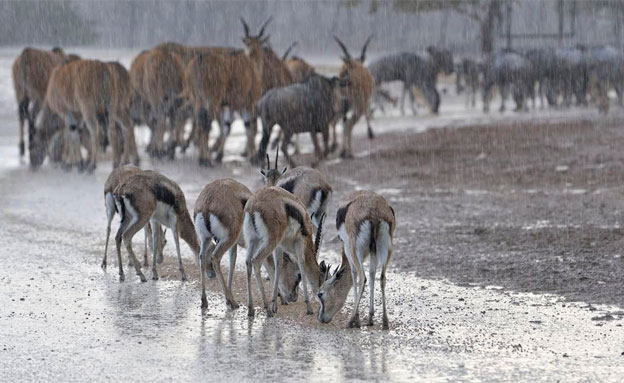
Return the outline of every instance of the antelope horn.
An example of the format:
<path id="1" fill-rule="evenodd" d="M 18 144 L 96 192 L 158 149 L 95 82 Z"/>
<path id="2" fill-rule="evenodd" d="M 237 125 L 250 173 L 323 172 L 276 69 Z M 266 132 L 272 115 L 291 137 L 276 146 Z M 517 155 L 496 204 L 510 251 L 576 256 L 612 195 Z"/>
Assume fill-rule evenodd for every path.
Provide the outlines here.
<path id="1" fill-rule="evenodd" d="M 249 37 L 249 27 L 247 23 L 246 22 L 243 17 L 240 17 L 240 19 L 243 25 L 245 34 L 245 37 Z"/>
<path id="2" fill-rule="evenodd" d="M 273 17 L 274 16 L 270 16 L 264 23 L 261 28 L 257 37 L 262 37 L 265 29 L 268 24 L 272 21 Z"/>
<path id="3" fill-rule="evenodd" d="M 320 218 L 319 223 L 316 234 L 315 245 L 315 259 L 318 260 L 319 251 L 321 246 L 322 240 L 322 231 L 324 222 L 326 215 L 327 214 L 323 213 Z"/>
<path id="4" fill-rule="evenodd" d="M 295 41 L 289 46 L 285 52 L 282 57 L 282 61 L 285 61 L 288 57 L 288 56 L 293 48 L 298 44 L 298 41 Z"/>
<path id="5" fill-rule="evenodd" d="M 361 63 L 362 62 L 364 62 L 365 58 L 366 49 L 370 42 L 373 37 L 373 34 L 371 34 L 367 39 L 364 44 L 362 50 L 360 58 Z"/>
<path id="6" fill-rule="evenodd" d="M 270 161 L 269 156 L 270 155 L 266 154 L 267 164 L 267 170 L 270 170 Z"/>
<path id="7" fill-rule="evenodd" d="M 279 149 L 279 144 L 276 149 L 276 153 L 275 166 L 276 171 L 278 166 Z"/>
<path id="8" fill-rule="evenodd" d="M 348 51 L 346 47 L 340 40 L 337 36 L 334 35 L 334 38 L 339 45 L 343 51 L 347 59 L 351 59 L 351 56 Z"/>

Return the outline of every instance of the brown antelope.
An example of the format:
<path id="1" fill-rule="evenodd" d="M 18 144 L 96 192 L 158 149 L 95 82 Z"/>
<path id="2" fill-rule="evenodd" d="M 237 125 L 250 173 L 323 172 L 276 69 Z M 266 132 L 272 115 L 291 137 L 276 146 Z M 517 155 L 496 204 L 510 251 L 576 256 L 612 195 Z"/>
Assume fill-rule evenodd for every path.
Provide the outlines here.
<path id="1" fill-rule="evenodd" d="M 293 82 L 301 82 L 311 75 L 316 72 L 311 65 L 301 58 L 297 56 L 288 57 L 291 51 L 299 42 L 295 42 L 289 46 L 283 55 L 282 59 L 291 75 Z"/>
<path id="2" fill-rule="evenodd" d="M 278 293 L 282 260 L 284 251 L 295 255 L 299 267 L 307 310 L 307 314 L 314 314 L 309 299 L 307 283 L 309 283 L 315 295 L 327 275 L 317 262 L 317 255 L 320 248 L 322 225 L 318 228 L 314 241 L 314 228 L 304 205 L 296 196 L 278 187 L 270 187 L 259 190 L 248 201 L 245 207 L 243 230 L 244 237 L 247 248 L 246 266 L 247 276 L 248 316 L 254 316 L 254 309 L 251 288 L 251 275 L 253 271 L 263 303 L 268 316 L 272 316 L 277 310 L 276 300 Z M 261 265 L 273 253 L 274 259 L 273 291 L 270 306 L 266 298 L 260 274 Z"/>
<path id="3" fill-rule="evenodd" d="M 202 309 L 207 308 L 204 270 L 207 261 L 211 263 L 225 297 L 228 308 L 233 309 L 238 308 L 232 293 L 231 286 L 237 255 L 237 245 L 243 246 L 241 232 L 243 221 L 244 207 L 252 193 L 246 186 L 232 179 L 221 179 L 212 182 L 204 187 L 196 201 L 193 215 L 195 228 L 200 244 L 199 256 L 202 292 Z M 221 269 L 220 262 L 222 257 L 228 249 L 230 257 L 227 285 L 225 283 Z M 213 238 L 216 243 L 215 247 L 211 247 Z"/>
<path id="4" fill-rule="evenodd" d="M 328 206 L 331 199 L 332 189 L 325 176 L 318 170 L 308 167 L 302 166 L 286 171 L 286 167 L 278 170 L 278 158 L 279 152 L 276 153 L 275 166 L 272 170 L 267 156 L 267 169 L 262 169 L 260 173 L 264 176 L 266 187 L 277 186 L 293 194 L 303 202 L 309 214 L 315 229 L 319 228 L 321 217 L 326 215 Z"/>
<path id="5" fill-rule="evenodd" d="M 111 127 L 116 122 L 120 123 L 125 137 L 129 137 L 134 134 L 133 127 L 128 114 L 129 108 L 124 103 L 129 101 L 120 88 L 121 78 L 111 64 L 93 60 L 77 60 L 59 66 L 54 69 L 51 75 L 47 90 L 44 106 L 37 122 L 38 127 L 45 126 L 51 114 L 55 113 L 64 120 L 66 129 L 77 132 L 81 122 L 85 123 L 90 135 L 88 150 L 89 156 L 86 168 L 90 173 L 95 169 L 98 149 L 104 125 L 107 121 Z M 117 167 L 123 159 L 118 146 L 117 130 L 109 127 L 108 131 L 113 148 L 113 166 Z M 39 151 L 45 151 L 47 144 L 42 138 L 38 141 L 36 136 L 34 140 Z M 124 150 L 132 150 L 132 144 L 124 145 Z M 37 166 L 41 163 L 32 163 L 31 157 L 31 166 Z M 129 158 L 130 154 L 125 154 L 123 158 Z M 135 163 L 139 157 L 135 155 Z"/>
<path id="6" fill-rule="evenodd" d="M 134 165 L 124 165 L 112 170 L 107 179 L 104 186 L 104 194 L 107 219 L 107 223 L 105 249 L 104 255 L 101 266 L 105 270 L 107 266 L 107 252 L 111 228 L 111 223 L 116 212 L 116 208 L 113 195 L 113 190 L 126 181 L 131 176 L 143 171 Z M 148 245 L 153 252 L 154 247 L 151 227 L 148 222 L 144 229 L 145 233 L 144 266 L 148 267 L 147 250 Z M 161 263 L 163 259 L 162 251 L 166 243 L 164 233 L 159 235 L 159 240 L 158 244 L 159 248 L 158 253 L 159 257 L 157 262 Z"/>
<path id="7" fill-rule="evenodd" d="M 24 122 L 28 121 L 28 127 L 29 143 L 35 129 L 35 120 L 44 102 L 49 79 L 53 69 L 64 62 L 73 60 L 79 58 L 74 55 L 66 55 L 61 48 L 54 48 L 52 51 L 40 50 L 28 47 L 24 49 L 20 55 L 16 58 L 12 68 L 12 76 L 15 93 L 18 104 L 18 113 L 20 125 L 19 136 L 19 146 L 20 156 L 25 155 L 24 130 Z"/>
<path id="8" fill-rule="evenodd" d="M 207 51 L 196 55 L 190 62 L 186 71 L 186 95 L 194 106 L 195 111 L 194 115 L 198 125 L 197 135 L 198 139 L 200 156 L 200 165 L 210 165 L 211 157 L 208 142 L 211 122 L 214 117 L 220 119 L 220 127 L 221 131 L 213 150 L 217 151 L 215 160 L 221 163 L 225 141 L 230 132 L 232 111 L 241 111 L 247 131 L 247 154 L 251 159 L 255 155 L 256 117 L 256 103 L 260 99 L 262 90 L 261 74 L 262 74 L 264 50 L 263 45 L 266 41 L 263 37 L 266 22 L 257 36 L 250 36 L 247 24 L 242 20 L 245 30 L 244 42 L 248 48 L 249 53 L 236 51 L 225 54 L 214 53 Z"/>
<path id="9" fill-rule="evenodd" d="M 374 89 L 374 80 L 367 68 L 363 66 L 365 59 L 366 49 L 372 38 L 371 34 L 364 44 L 359 58 L 353 58 L 348 51 L 345 45 L 335 35 L 334 37 L 344 53 L 343 59 L 343 66 L 339 75 L 341 78 L 347 76 L 350 80 L 350 84 L 347 89 L 348 109 L 352 110 L 352 116 L 346 121 L 346 114 L 347 110 L 344 111 L 344 118 L 343 137 L 341 157 L 349 158 L 353 156 L 352 152 L 351 143 L 352 129 L 362 115 L 366 118 L 369 139 L 374 137 L 370 122 L 370 115 L 369 111 L 370 99 Z"/>
<path id="10" fill-rule="evenodd" d="M 363 294 L 366 280 L 363 262 L 370 253 L 369 268 L 370 302 L 368 324 L 373 326 L 374 306 L 374 284 L 377 265 L 381 265 L 381 276 L 380 280 L 382 297 L 383 315 L 383 328 L 388 330 L 389 324 L 387 314 L 385 292 L 387 266 L 391 258 L 393 250 L 393 238 L 396 224 L 394 211 L 382 196 L 368 191 L 359 191 L 350 195 L 348 203 L 340 208 L 337 213 L 336 224 L 339 237 L 342 243 L 343 260 L 339 269 L 325 281 L 317 295 L 321 306 L 318 315 L 318 320 L 323 323 L 329 323 L 333 317 L 343 306 L 352 286 L 354 290 L 354 309 L 348 324 L 349 327 L 360 327 L 359 314 L 359 304 Z"/>
<path id="11" fill-rule="evenodd" d="M 182 263 L 179 240 L 180 236 L 189 246 L 197 257 L 199 253 L 199 246 L 193 223 L 187 208 L 184 194 L 178 184 L 158 172 L 152 171 L 145 171 L 130 176 L 113 191 L 116 208 L 121 217 L 120 227 L 115 237 L 118 257 L 120 259 L 120 249 L 122 238 L 137 274 L 143 282 L 147 281 L 132 249 L 132 237 L 149 222 L 152 228 L 154 244 L 159 242 L 157 236 L 163 225 L 171 229 L 174 239 L 178 260 L 178 265 L 182 281 L 187 280 Z M 154 280 L 158 279 L 156 264 L 159 256 L 158 251 L 153 251 L 152 271 Z M 124 272 L 120 262 L 119 269 L 120 281 L 124 280 Z"/>

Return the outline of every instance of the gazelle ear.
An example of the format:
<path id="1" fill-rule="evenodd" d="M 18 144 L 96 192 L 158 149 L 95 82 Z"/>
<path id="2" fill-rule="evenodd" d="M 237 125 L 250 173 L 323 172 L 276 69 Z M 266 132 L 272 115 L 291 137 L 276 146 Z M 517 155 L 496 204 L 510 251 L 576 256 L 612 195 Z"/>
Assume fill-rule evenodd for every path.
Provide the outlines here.
<path id="1" fill-rule="evenodd" d="M 284 167 L 281 171 L 282 176 L 285 172 L 286 172 L 287 168 L 288 167 Z"/>

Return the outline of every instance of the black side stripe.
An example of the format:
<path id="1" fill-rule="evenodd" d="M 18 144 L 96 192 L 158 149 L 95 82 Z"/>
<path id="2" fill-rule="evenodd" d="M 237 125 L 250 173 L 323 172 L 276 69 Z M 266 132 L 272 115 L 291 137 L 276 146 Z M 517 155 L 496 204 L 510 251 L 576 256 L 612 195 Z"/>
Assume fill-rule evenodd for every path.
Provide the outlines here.
<path id="1" fill-rule="evenodd" d="M 173 207 L 177 213 L 178 209 L 177 202 L 175 196 L 171 190 L 164 185 L 159 183 L 155 183 L 151 188 L 152 193 L 153 193 L 157 200 L 161 202 L 169 205 Z"/>
<path id="2" fill-rule="evenodd" d="M 347 212 L 349 207 L 351 203 L 348 203 L 348 204 L 339 208 L 337 212 L 336 219 L 336 228 L 338 231 L 343 224 L 344 224 L 346 217 Z"/>
<path id="3" fill-rule="evenodd" d="M 297 182 L 297 178 L 293 177 L 294 178 L 289 179 L 283 183 L 278 185 L 278 186 L 287 191 L 291 193 L 293 193 L 295 187 Z"/>
<path id="4" fill-rule="evenodd" d="M 304 224 L 304 219 L 300 211 L 294 206 L 290 204 L 286 203 L 285 205 L 285 209 L 288 217 L 294 219 L 299 223 L 301 228 L 301 232 L 304 236 L 308 236 L 310 233 L 308 233 Z"/>

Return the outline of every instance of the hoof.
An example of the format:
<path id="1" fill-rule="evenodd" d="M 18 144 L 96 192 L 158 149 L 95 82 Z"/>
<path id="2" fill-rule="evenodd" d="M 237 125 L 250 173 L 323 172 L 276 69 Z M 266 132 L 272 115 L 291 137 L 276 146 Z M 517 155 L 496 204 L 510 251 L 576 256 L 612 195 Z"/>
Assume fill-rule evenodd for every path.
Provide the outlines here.
<path id="1" fill-rule="evenodd" d="M 384 319 L 382 325 L 382 329 L 387 330 L 389 330 L 389 324 L 387 319 Z"/>
<path id="2" fill-rule="evenodd" d="M 271 308 L 266 308 L 268 309 L 265 309 L 267 316 L 268 317 L 273 317 L 274 315 L 273 310 L 272 312 Z"/>
<path id="3" fill-rule="evenodd" d="M 215 161 L 217 164 L 221 164 L 223 159 L 223 153 L 218 153 L 215 157 Z"/>
<path id="4" fill-rule="evenodd" d="M 359 318 L 354 318 L 349 321 L 348 326 L 350 328 L 360 328 L 361 326 Z"/>
<path id="5" fill-rule="evenodd" d="M 277 313 L 277 303 L 276 301 L 272 301 L 271 308 L 272 313 Z"/>
<path id="6" fill-rule="evenodd" d="M 124 274 L 120 274 L 119 276 L 119 280 L 120 282 L 124 282 L 125 278 L 125 275 Z"/>
<path id="7" fill-rule="evenodd" d="M 104 260 L 101 265 L 101 268 L 104 270 L 106 270 L 107 266 L 107 264 Z"/>
<path id="8" fill-rule="evenodd" d="M 314 314 L 313 310 L 309 309 L 306 309 L 306 315 L 312 315 Z"/>
<path id="9" fill-rule="evenodd" d="M 146 261 L 143 263 L 143 267 L 147 267 L 145 268 L 149 267 L 149 263 L 150 262 Z"/>
<path id="10" fill-rule="evenodd" d="M 372 139 L 371 140 L 375 138 L 375 136 L 372 130 L 369 130 L 368 133 L 368 139 Z"/>
<path id="11" fill-rule="evenodd" d="M 141 282 L 145 283 L 143 282 L 147 282 L 147 281 L 146 277 L 142 274 L 139 275 Z"/>
<path id="12" fill-rule="evenodd" d="M 232 301 L 228 300 L 227 302 L 226 300 L 226 305 L 229 310 L 235 310 L 239 308 L 239 305 L 234 301 Z"/>
<path id="13" fill-rule="evenodd" d="M 340 157 L 344 159 L 348 159 L 353 158 L 353 156 L 352 154 L 347 152 L 343 150 L 340 153 Z"/>
<path id="14" fill-rule="evenodd" d="M 158 264 L 162 264 L 164 260 L 164 258 L 162 254 L 157 257 L 157 262 Z"/>
<path id="15" fill-rule="evenodd" d="M 248 311 L 247 316 L 250 317 L 255 317 L 255 309 L 252 307 L 248 307 Z"/>
<path id="16" fill-rule="evenodd" d="M 202 296 L 201 303 L 201 309 L 204 310 L 208 308 L 208 305 L 207 300 L 205 296 Z"/>
<path id="17" fill-rule="evenodd" d="M 182 273 L 181 276 L 181 280 L 182 282 L 186 282 L 187 281 L 187 277 L 186 277 L 185 273 Z"/>
<path id="18" fill-rule="evenodd" d="M 154 271 L 153 273 L 152 280 L 156 281 L 159 280 L 159 276 L 158 276 L 157 272 Z"/>
<path id="19" fill-rule="evenodd" d="M 373 316 L 371 316 L 373 315 L 369 316 L 367 323 L 367 326 L 373 326 L 374 324 Z"/>

